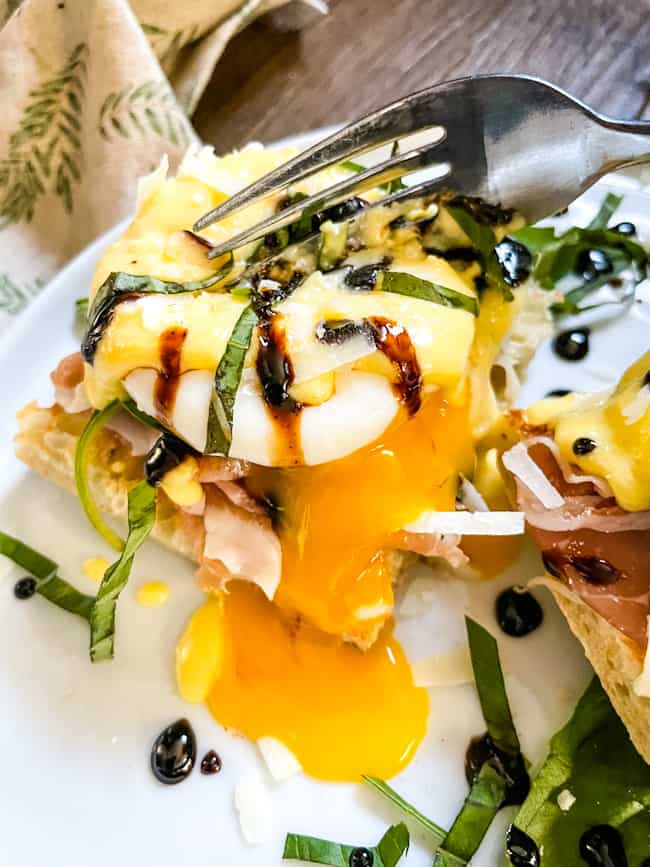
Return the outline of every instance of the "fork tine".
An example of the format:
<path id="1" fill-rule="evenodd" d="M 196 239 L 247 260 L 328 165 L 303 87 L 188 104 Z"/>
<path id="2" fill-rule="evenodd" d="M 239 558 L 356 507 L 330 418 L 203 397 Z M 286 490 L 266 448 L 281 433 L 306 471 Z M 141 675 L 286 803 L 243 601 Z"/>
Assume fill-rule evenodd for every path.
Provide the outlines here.
<path id="1" fill-rule="evenodd" d="M 199 219 L 193 227 L 197 232 L 257 199 L 265 197 L 289 185 L 354 156 L 358 156 L 407 135 L 444 125 L 444 116 L 432 114 L 439 99 L 443 104 L 449 85 L 439 85 L 403 98 L 363 118 L 328 137 L 234 195 Z"/>
<path id="2" fill-rule="evenodd" d="M 403 155 L 397 155 L 377 165 L 346 178 L 330 187 L 295 203 L 224 242 L 211 248 L 208 257 L 213 258 L 219 256 L 228 251 L 254 241 L 295 222 L 304 214 L 315 213 L 365 191 L 385 184 L 417 169 L 432 166 L 431 158 L 440 140 L 434 144 L 415 149 Z"/>

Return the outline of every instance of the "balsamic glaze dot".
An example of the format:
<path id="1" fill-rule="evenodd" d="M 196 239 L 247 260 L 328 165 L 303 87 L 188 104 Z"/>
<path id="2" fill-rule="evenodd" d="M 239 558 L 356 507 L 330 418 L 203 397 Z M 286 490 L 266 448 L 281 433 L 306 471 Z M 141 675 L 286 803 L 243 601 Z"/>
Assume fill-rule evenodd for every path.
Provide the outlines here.
<path id="1" fill-rule="evenodd" d="M 546 393 L 546 397 L 562 397 L 567 395 L 571 393 L 571 389 L 555 389 Z"/>
<path id="2" fill-rule="evenodd" d="M 179 465 L 190 451 L 188 446 L 170 433 L 166 432 L 159 437 L 145 457 L 144 468 L 144 475 L 149 484 L 156 485 L 168 471 Z"/>
<path id="3" fill-rule="evenodd" d="M 511 238 L 506 238 L 495 247 L 495 252 L 503 273 L 504 280 L 509 286 L 516 287 L 529 277 L 532 266 L 532 256 L 528 248 L 521 243 Z"/>
<path id="4" fill-rule="evenodd" d="M 362 198 L 356 196 L 325 209 L 316 215 L 319 225 L 329 220 L 333 222 L 340 222 L 348 219 L 366 208 L 368 203 Z"/>
<path id="5" fill-rule="evenodd" d="M 573 567 L 584 579 L 593 584 L 602 586 L 611 584 L 617 581 L 621 576 L 620 572 L 608 561 L 604 559 L 596 557 L 571 557 L 570 562 Z"/>
<path id="6" fill-rule="evenodd" d="M 522 592 L 515 587 L 511 587 L 501 592 L 498 596 L 496 602 L 496 614 L 499 625 L 503 632 L 512 637 L 524 637 L 538 628 L 543 620 L 543 612 L 541 606 L 533 595 L 526 591 Z"/>
<path id="7" fill-rule="evenodd" d="M 611 825 L 604 824 L 594 826 L 586 831 L 579 840 L 579 852 L 584 861 L 591 867 L 628 867 L 628 861 L 624 849 L 623 839 L 619 831 Z"/>
<path id="8" fill-rule="evenodd" d="M 15 582 L 14 589 L 14 594 L 17 599 L 24 600 L 30 598 L 35 594 L 37 586 L 36 580 L 31 576 L 26 576 Z"/>
<path id="9" fill-rule="evenodd" d="M 222 768 L 222 762 L 220 756 L 213 750 L 206 753 L 201 762 L 200 769 L 202 774 L 207 775 L 213 775 L 220 772 Z"/>
<path id="10" fill-rule="evenodd" d="M 575 271 L 586 281 L 591 281 L 601 276 L 613 272 L 613 267 L 612 262 L 605 252 L 599 249 L 588 249 L 580 252 L 577 258 Z"/>
<path id="11" fill-rule="evenodd" d="M 634 236 L 636 233 L 636 225 L 629 221 L 625 221 L 620 223 L 613 227 L 613 231 L 625 236 Z"/>
<path id="12" fill-rule="evenodd" d="M 506 839 L 506 852 L 513 867 L 539 867 L 541 862 L 539 850 L 534 840 L 522 830 L 514 825 L 510 825 L 507 832 Z"/>
<path id="13" fill-rule="evenodd" d="M 364 847 L 357 847 L 351 851 L 349 858 L 349 867 L 372 867 L 374 860 L 373 853 L 368 849 Z"/>
<path id="14" fill-rule="evenodd" d="M 649 386 L 650 386 L 650 370 L 648 370 L 645 374 L 643 379 L 642 382 L 642 387 Z"/>
<path id="15" fill-rule="evenodd" d="M 597 444 L 593 439 L 586 437 L 580 437 L 575 440 L 572 447 L 573 452 L 577 457 L 591 453 L 596 448 Z"/>
<path id="16" fill-rule="evenodd" d="M 468 746 L 465 757 L 465 774 L 468 784 L 472 786 L 484 764 L 488 764 L 504 777 L 507 783 L 505 795 L 500 807 L 522 804 L 528 795 L 530 788 L 530 779 L 523 756 L 520 752 L 515 755 L 507 753 L 496 746 L 489 733 L 472 738 Z"/>
<path id="17" fill-rule="evenodd" d="M 589 351 L 589 329 L 577 329 L 563 332 L 556 336 L 553 342 L 553 348 L 556 354 L 567 361 L 579 361 L 585 358 Z"/>
<path id="18" fill-rule="evenodd" d="M 156 739 L 152 747 L 150 761 L 154 776 L 162 783 L 169 785 L 177 784 L 187 778 L 193 769 L 196 758 L 196 738 L 193 730 L 187 719 L 180 719 L 163 730 Z"/>

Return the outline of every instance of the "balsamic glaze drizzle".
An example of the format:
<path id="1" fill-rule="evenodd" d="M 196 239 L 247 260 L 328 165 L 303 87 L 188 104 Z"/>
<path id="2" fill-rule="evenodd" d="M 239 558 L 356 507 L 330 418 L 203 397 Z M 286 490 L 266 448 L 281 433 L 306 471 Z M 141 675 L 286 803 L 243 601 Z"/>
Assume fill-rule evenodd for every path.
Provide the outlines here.
<path id="1" fill-rule="evenodd" d="M 628 867 L 628 861 L 626 856 L 622 837 L 619 831 L 611 825 L 604 824 L 594 826 L 586 831 L 580 839 L 579 845 L 580 857 L 591 867 Z"/>
<path id="2" fill-rule="evenodd" d="M 513 867 L 540 867 L 541 862 L 539 850 L 534 840 L 522 830 L 513 824 L 508 829 L 506 839 L 506 852 Z"/>
<path id="3" fill-rule="evenodd" d="M 373 330 L 376 347 L 391 361 L 398 371 L 398 380 L 394 387 L 401 401 L 405 406 L 410 416 L 414 415 L 419 409 L 421 405 L 421 397 L 422 377 L 420 367 L 415 350 L 407 330 L 397 323 L 381 317 L 371 317 L 367 321 Z"/>
<path id="4" fill-rule="evenodd" d="M 114 295 L 97 310 L 82 341 L 80 349 L 81 355 L 86 363 L 92 364 L 100 342 L 114 315 L 117 305 L 130 300 L 136 300 L 144 295 L 140 292 L 126 292 Z"/>
<path id="5" fill-rule="evenodd" d="M 162 332 L 159 339 L 159 352 L 161 368 L 157 376 L 154 386 L 154 404 L 157 414 L 161 420 L 170 426 L 179 385 L 181 372 L 181 358 L 182 348 L 187 335 L 187 329 L 179 326 L 173 326 Z"/>
<path id="6" fill-rule="evenodd" d="M 146 481 L 152 485 L 158 484 L 167 472 L 180 464 L 193 449 L 169 432 L 164 432 L 156 441 L 146 456 L 144 464 L 144 473 Z"/>
<path id="7" fill-rule="evenodd" d="M 589 351 L 589 341 L 590 331 L 586 327 L 585 329 L 577 329 L 563 332 L 556 336 L 553 342 L 553 350 L 558 356 L 567 361 L 579 361 L 585 358 Z"/>
<path id="8" fill-rule="evenodd" d="M 197 747 L 195 734 L 188 720 L 183 718 L 170 725 L 161 732 L 154 742 L 151 752 L 151 767 L 155 777 L 162 783 L 169 785 L 173 785 L 183 781 L 189 776 L 195 764 Z"/>
<path id="9" fill-rule="evenodd" d="M 25 600 L 32 597 L 36 593 L 37 587 L 37 580 L 31 576 L 26 576 L 16 581 L 14 585 L 13 591 L 16 598 L 21 600 Z"/>
<path id="10" fill-rule="evenodd" d="M 505 589 L 499 594 L 496 601 L 496 614 L 499 625 L 503 632 L 512 637 L 524 637 L 538 628 L 543 620 L 543 611 L 537 599 L 528 591 L 522 591 L 515 587 Z"/>
<path id="11" fill-rule="evenodd" d="M 488 762 L 507 782 L 506 793 L 501 807 L 513 805 L 519 805 L 523 803 L 530 789 L 530 780 L 522 753 L 515 755 L 505 753 L 496 746 L 490 735 L 487 733 L 482 736 L 472 738 L 466 752 L 465 763 L 465 772 L 468 783 L 472 785 L 482 766 Z"/>
<path id="12" fill-rule="evenodd" d="M 555 389 L 550 391 L 546 393 L 545 397 L 562 397 L 567 395 L 571 393 L 571 389 L 566 389 L 560 388 L 562 389 Z"/>

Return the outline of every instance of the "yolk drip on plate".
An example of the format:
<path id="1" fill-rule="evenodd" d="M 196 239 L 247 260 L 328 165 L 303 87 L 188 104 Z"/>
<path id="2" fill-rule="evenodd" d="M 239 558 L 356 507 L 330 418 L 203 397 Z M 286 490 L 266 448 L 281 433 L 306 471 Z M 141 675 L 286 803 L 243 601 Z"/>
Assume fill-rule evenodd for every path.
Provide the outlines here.
<path id="1" fill-rule="evenodd" d="M 210 600 L 192 619 L 178 647 L 178 678 L 181 695 L 198 697 L 193 666 L 194 646 L 204 649 L 212 639 L 210 658 L 215 668 L 198 672 L 198 676 L 212 679 L 206 697 L 211 714 L 224 726 L 255 740 L 270 735 L 284 743 L 295 755 L 308 775 L 319 779 L 355 781 L 365 772 L 385 778 L 394 776 L 409 762 L 425 733 L 428 713 L 428 696 L 425 690 L 414 687 L 410 667 L 388 624 L 370 650 L 365 652 L 333 636 L 328 636 L 297 618 L 288 618 L 253 585 L 233 581 L 228 593 Z"/>
<path id="2" fill-rule="evenodd" d="M 275 737 L 292 750 L 307 773 L 320 779 L 357 780 L 363 772 L 389 779 L 410 761 L 427 728 L 428 693 L 414 686 L 410 666 L 387 621 L 393 602 L 391 548 L 399 546 L 399 531 L 425 509 L 454 510 L 458 473 L 471 467 L 473 455 L 465 405 L 456 406 L 434 394 L 416 415 L 389 430 L 378 442 L 342 460 L 325 465 L 281 470 L 255 467 L 248 489 L 276 505 L 283 558 L 282 580 L 273 604 L 255 586 L 233 581 L 224 595 L 212 598 L 192 619 L 178 647 L 177 677 L 181 694 L 192 701 L 206 700 L 214 717 L 223 725 L 251 738 Z M 368 645 L 378 636 L 366 652 L 342 638 L 351 636 Z"/>

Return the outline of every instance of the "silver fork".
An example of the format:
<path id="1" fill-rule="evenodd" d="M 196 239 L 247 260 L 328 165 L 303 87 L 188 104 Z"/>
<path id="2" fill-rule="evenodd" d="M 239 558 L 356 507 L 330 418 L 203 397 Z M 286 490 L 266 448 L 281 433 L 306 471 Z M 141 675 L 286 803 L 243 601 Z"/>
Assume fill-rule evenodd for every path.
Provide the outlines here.
<path id="1" fill-rule="evenodd" d="M 258 239 L 296 221 L 305 212 L 311 214 L 420 169 L 436 170 L 436 177 L 384 198 L 382 204 L 446 189 L 514 208 L 531 224 L 566 207 L 606 172 L 650 160 L 650 122 L 613 120 L 598 113 L 560 89 L 537 78 L 521 75 L 485 75 L 454 80 L 431 87 L 399 100 L 338 131 L 239 192 L 197 221 L 194 228 L 197 232 L 260 199 L 279 192 L 322 170 L 418 132 L 443 127 L 443 136 L 386 159 L 284 209 L 210 250 L 211 258 Z"/>

